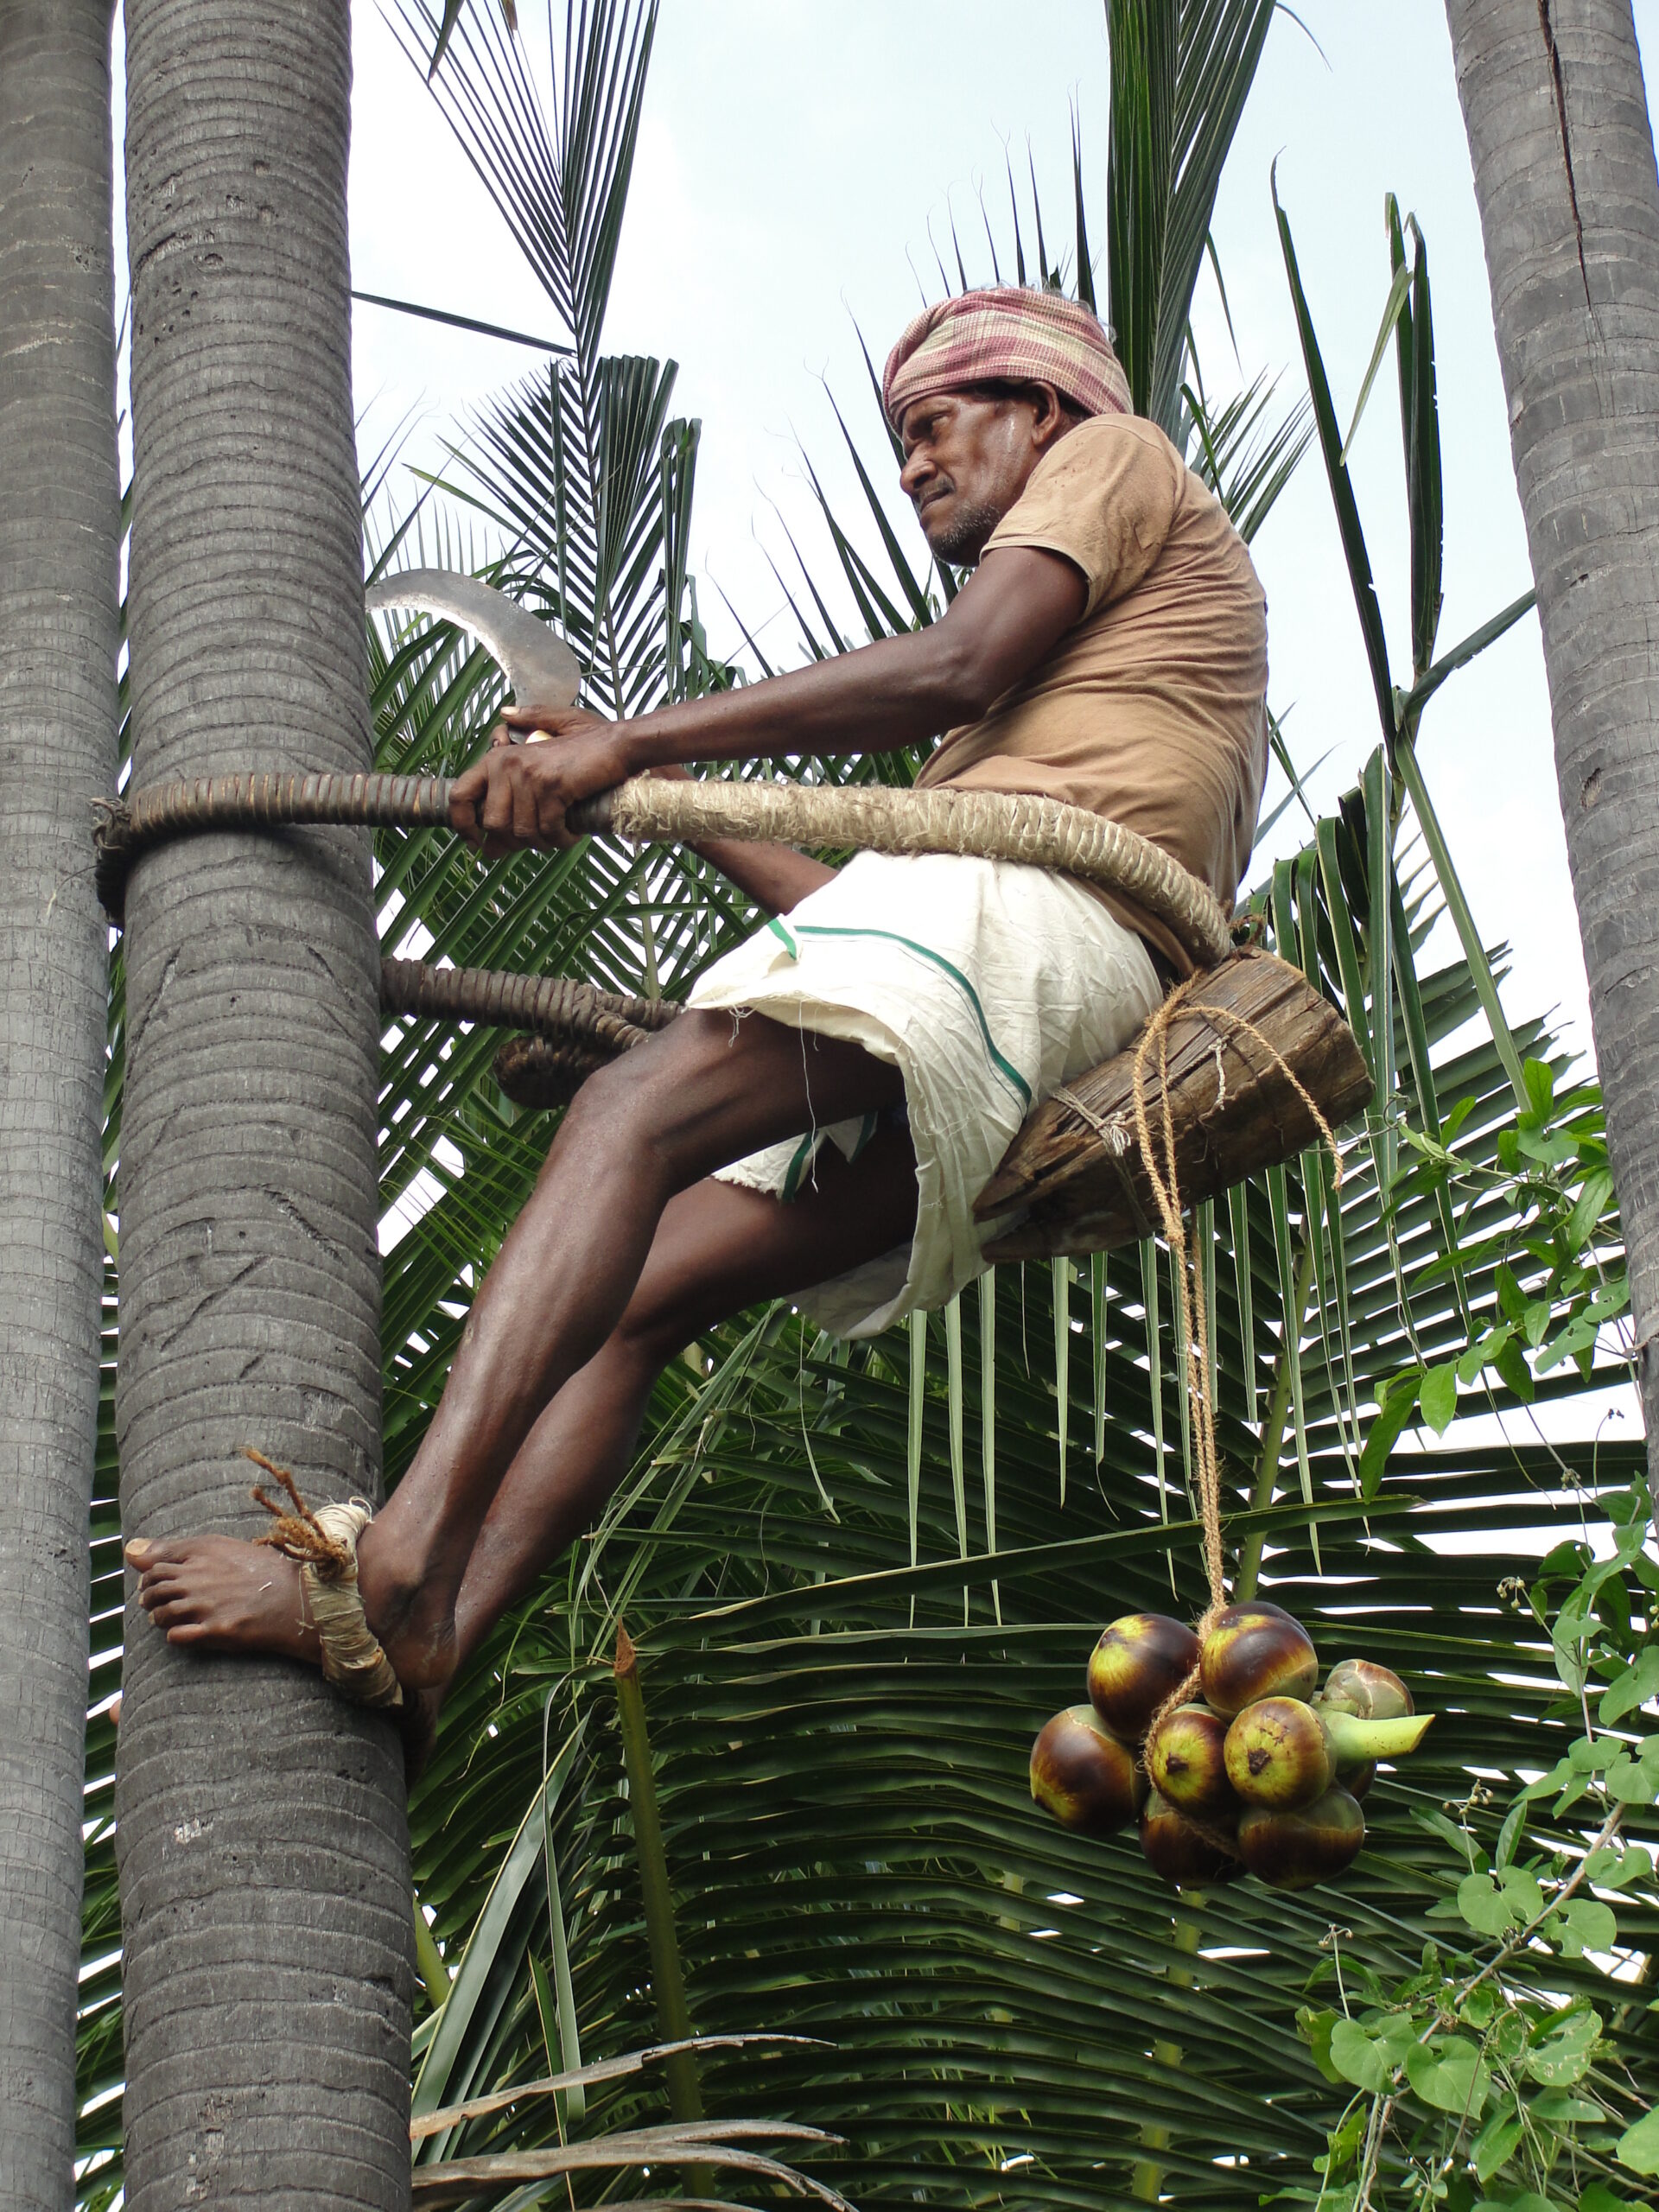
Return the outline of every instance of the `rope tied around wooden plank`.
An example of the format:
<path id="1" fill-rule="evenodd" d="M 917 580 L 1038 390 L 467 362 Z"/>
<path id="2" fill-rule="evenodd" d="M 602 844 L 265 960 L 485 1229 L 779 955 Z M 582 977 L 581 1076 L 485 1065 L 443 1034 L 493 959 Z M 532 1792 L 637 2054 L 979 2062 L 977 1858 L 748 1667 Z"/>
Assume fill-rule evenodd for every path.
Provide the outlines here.
<path id="1" fill-rule="evenodd" d="M 1364 1109 L 1374 1092 L 1370 1071 L 1338 1007 L 1297 968 L 1258 948 L 1248 947 L 1213 969 L 1170 1008 L 1166 1040 L 1168 1085 L 1183 1199 L 1209 1198 L 1320 1141 L 1320 1126 L 1307 1101 L 1334 1127 Z M 1059 1089 L 1030 1115 L 974 1205 L 977 1220 L 1007 1223 L 988 1252 L 995 1263 L 1113 1249 L 1154 1232 L 1160 1219 L 1157 1200 L 1135 1138 L 1133 1046 Z"/>
<path id="2" fill-rule="evenodd" d="M 1230 919 L 1211 892 L 1162 849 L 1104 817 L 1043 797 L 958 790 L 800 785 L 770 779 L 674 781 L 641 775 L 569 810 L 568 823 L 579 833 L 609 832 L 635 842 L 692 842 L 720 838 L 867 849 L 898 855 L 950 853 L 1042 867 L 1123 894 L 1166 925 L 1200 966 L 1214 965 L 1232 950 Z M 99 893 L 108 912 L 120 920 L 127 869 L 139 854 L 167 838 L 191 832 L 315 825 L 448 827 L 450 783 L 446 778 L 357 774 L 290 775 L 251 772 L 149 787 L 103 805 L 96 835 Z"/>

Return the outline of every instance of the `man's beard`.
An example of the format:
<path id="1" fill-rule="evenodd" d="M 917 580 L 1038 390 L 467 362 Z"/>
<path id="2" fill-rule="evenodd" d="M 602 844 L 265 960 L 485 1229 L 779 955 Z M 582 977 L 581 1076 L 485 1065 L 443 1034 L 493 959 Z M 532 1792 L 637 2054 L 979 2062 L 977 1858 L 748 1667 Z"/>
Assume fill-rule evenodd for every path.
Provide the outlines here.
<path id="1" fill-rule="evenodd" d="M 988 539 L 1002 518 L 1000 510 L 987 502 L 961 508 L 946 530 L 940 534 L 930 537 L 930 545 L 936 557 L 955 566 L 971 566 L 978 561 Z"/>

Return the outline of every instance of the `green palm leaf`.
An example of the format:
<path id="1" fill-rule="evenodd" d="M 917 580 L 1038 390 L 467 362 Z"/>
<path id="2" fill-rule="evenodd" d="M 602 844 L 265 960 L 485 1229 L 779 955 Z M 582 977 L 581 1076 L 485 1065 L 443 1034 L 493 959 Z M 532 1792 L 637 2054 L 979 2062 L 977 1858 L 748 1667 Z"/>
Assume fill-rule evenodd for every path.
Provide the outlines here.
<path id="1" fill-rule="evenodd" d="M 1109 313 L 1137 410 L 1155 421 L 1179 443 L 1184 443 L 1182 385 L 1192 298 L 1207 245 L 1217 190 L 1275 10 L 1272 0 L 1107 0 L 1111 67 L 1111 104 L 1108 195 Z"/>

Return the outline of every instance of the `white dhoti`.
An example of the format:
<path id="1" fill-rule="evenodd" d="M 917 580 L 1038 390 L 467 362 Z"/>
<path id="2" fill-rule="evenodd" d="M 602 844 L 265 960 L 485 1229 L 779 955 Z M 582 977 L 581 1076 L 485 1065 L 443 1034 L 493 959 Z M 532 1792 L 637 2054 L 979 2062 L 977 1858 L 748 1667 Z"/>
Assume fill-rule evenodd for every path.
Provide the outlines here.
<path id="1" fill-rule="evenodd" d="M 1008 1224 L 980 1228 L 971 1209 L 1030 1110 L 1061 1084 L 1121 1050 L 1163 992 L 1145 944 L 1071 880 L 1027 865 L 949 855 L 896 857 L 859 854 L 836 878 L 715 963 L 694 986 L 687 1003 L 701 1010 L 753 1011 L 801 1029 L 849 1040 L 901 1069 L 919 1191 L 912 1242 L 802 1295 L 800 1305 L 822 1327 L 841 1337 L 873 1336 L 910 1310 L 939 1307 L 983 1269 L 982 1245 Z M 809 1130 L 721 1170 L 721 1179 L 787 1199 L 809 1183 L 820 1146 L 830 1140 L 851 1160 L 875 1128 L 873 1116 Z"/>

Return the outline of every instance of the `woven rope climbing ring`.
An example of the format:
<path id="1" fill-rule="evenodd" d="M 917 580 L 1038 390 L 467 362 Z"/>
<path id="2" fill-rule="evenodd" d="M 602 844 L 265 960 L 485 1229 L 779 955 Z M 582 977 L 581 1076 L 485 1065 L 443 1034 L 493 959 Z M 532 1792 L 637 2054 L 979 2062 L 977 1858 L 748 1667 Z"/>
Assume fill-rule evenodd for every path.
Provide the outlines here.
<path id="1" fill-rule="evenodd" d="M 1162 849 L 1105 817 L 1041 797 L 976 791 L 798 785 L 767 779 L 673 781 L 639 776 L 570 810 L 569 824 L 582 832 L 608 831 L 638 842 L 734 839 L 868 849 L 894 855 L 946 854 L 1003 860 L 1048 868 L 1122 893 L 1167 925 L 1199 966 L 1214 966 L 1232 949 L 1228 918 L 1211 893 Z M 248 773 L 152 787 L 108 807 L 98 831 L 99 894 L 109 912 L 120 917 L 126 868 L 138 853 L 169 836 L 189 831 L 332 823 L 410 827 L 448 826 L 450 784 L 446 779 L 380 775 Z"/>

